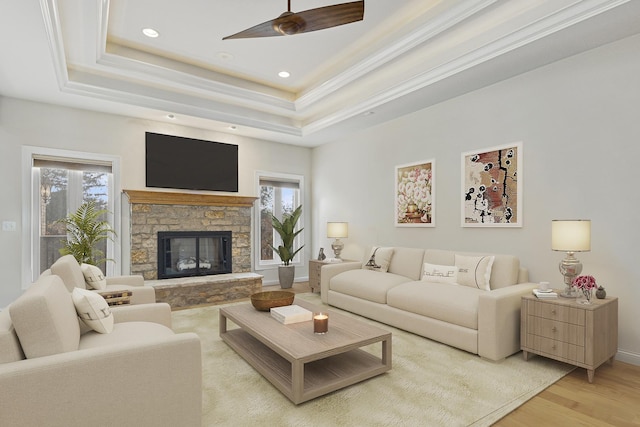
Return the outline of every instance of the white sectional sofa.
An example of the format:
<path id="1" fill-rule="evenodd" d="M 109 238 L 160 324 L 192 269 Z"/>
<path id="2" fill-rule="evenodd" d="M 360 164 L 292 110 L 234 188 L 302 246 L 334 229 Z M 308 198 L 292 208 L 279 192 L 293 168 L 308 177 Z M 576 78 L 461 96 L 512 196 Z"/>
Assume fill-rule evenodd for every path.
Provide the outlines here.
<path id="1" fill-rule="evenodd" d="M 520 350 L 520 318 L 521 296 L 531 293 L 536 284 L 528 282 L 528 271 L 520 266 L 519 260 L 516 256 L 457 252 L 445 250 L 397 247 L 388 248 L 378 248 L 374 259 L 370 259 L 376 247 L 366 251 L 362 262 L 342 262 L 323 266 L 321 276 L 321 297 L 323 302 L 328 304 L 470 352 L 491 360 L 498 361 Z"/>

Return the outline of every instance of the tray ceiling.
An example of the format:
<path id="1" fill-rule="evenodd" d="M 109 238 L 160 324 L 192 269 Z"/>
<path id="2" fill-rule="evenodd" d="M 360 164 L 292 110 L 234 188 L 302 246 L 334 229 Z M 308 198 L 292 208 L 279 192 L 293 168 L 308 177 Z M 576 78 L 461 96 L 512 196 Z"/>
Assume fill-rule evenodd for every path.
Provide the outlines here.
<path id="1" fill-rule="evenodd" d="M 626 0 L 448 0 L 444 1 L 408 0 L 401 1 L 365 0 L 365 20 L 331 29 L 285 37 L 225 40 L 221 38 L 277 16 L 288 8 L 285 0 L 246 0 L 161 2 L 150 0 L 39 0 L 25 0 L 0 18 L 0 36 L 18 41 L 0 49 L 4 63 L 0 94 L 15 97 L 180 124 L 297 145 L 316 146 L 358 130 L 428 106 L 611 41 L 637 33 L 640 3 Z M 331 0 L 292 0 L 293 12 L 339 3 Z M 144 28 L 157 29 L 160 37 L 148 38 L 141 33 Z M 280 70 L 291 73 L 287 79 L 278 76 Z"/>

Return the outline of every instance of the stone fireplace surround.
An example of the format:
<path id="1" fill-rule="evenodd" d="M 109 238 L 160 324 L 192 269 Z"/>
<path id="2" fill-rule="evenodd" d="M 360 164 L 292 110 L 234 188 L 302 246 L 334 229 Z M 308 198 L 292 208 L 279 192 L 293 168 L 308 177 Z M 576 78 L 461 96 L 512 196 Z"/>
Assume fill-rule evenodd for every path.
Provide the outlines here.
<path id="1" fill-rule="evenodd" d="M 232 196 L 133 190 L 122 190 L 128 197 L 130 205 L 131 274 L 141 274 L 145 279 L 145 285 L 153 286 L 156 290 L 156 298 L 158 302 L 168 302 L 174 308 L 214 303 L 248 297 L 262 288 L 262 276 L 251 273 L 251 220 L 252 206 L 257 197 Z M 157 280 L 157 231 L 195 231 L 232 231 L 232 273 L 198 277 Z"/>

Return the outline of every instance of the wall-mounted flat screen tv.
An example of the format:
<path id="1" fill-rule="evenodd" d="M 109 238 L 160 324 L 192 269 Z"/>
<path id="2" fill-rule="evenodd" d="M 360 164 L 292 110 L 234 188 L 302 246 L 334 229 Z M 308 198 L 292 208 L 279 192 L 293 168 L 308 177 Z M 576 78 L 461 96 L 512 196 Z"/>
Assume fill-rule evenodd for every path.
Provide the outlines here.
<path id="1" fill-rule="evenodd" d="M 161 134 L 146 132 L 145 140 L 146 152 L 146 187 L 234 192 L 238 192 L 238 145 L 228 144 Z"/>

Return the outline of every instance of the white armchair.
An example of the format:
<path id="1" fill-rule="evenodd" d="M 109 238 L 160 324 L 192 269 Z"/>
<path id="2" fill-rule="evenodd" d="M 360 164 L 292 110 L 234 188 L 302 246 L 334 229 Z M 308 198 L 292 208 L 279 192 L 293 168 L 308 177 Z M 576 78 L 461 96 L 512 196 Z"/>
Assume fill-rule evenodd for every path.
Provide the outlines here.
<path id="1" fill-rule="evenodd" d="M 156 301 L 154 288 L 150 286 L 145 286 L 143 277 L 139 275 L 127 275 L 123 276 L 106 277 L 107 285 L 105 291 L 109 291 L 113 292 L 120 291 L 132 291 L 130 304 L 136 304 L 155 303 Z M 60 277 L 70 293 L 75 286 L 83 289 L 87 289 L 85 278 L 80 265 L 72 255 L 65 255 L 56 260 L 51 266 L 43 275 L 53 274 Z"/>
<path id="2" fill-rule="evenodd" d="M 147 304 L 112 308 L 115 322 L 111 333 L 103 334 L 92 331 L 82 334 L 72 297 L 58 276 L 43 276 L 5 310 L 0 313 L 0 426 L 66 426 L 200 426 L 202 406 L 202 369 L 200 340 L 195 333 L 175 334 L 170 328 L 172 318 L 168 304 Z"/>

